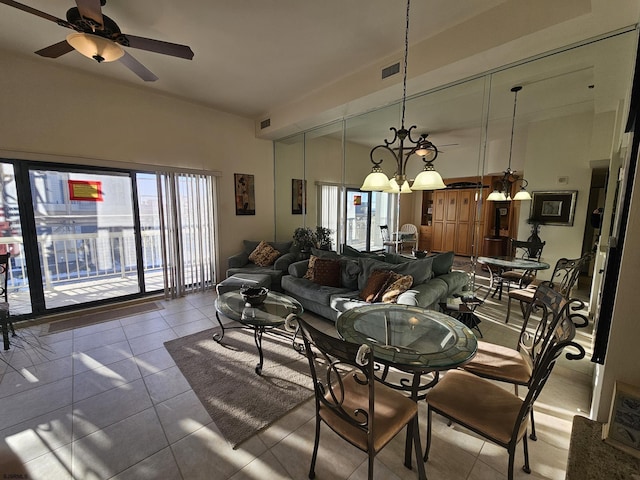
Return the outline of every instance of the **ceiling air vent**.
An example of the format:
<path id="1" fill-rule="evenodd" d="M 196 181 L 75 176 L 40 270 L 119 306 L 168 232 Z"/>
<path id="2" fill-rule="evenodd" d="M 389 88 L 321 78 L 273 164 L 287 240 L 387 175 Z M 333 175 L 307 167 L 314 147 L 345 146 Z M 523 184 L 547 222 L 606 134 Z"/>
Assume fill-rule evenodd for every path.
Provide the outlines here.
<path id="1" fill-rule="evenodd" d="M 400 72 L 400 64 L 399 62 L 387 67 L 386 67 L 382 69 L 382 78 L 383 80 L 387 78 Z"/>
<path id="2" fill-rule="evenodd" d="M 270 119 L 266 119 L 266 120 L 261 121 L 260 125 L 262 130 L 270 126 Z"/>

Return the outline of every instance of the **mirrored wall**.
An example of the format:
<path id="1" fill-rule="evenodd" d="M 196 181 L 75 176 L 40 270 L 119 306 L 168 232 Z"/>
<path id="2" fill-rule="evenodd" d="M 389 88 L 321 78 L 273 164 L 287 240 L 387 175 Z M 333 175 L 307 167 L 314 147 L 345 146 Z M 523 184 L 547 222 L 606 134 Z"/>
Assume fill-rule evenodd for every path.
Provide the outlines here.
<path id="1" fill-rule="evenodd" d="M 420 249 L 433 251 L 454 249 L 459 255 L 474 256 L 488 253 L 492 237 L 526 239 L 531 235 L 532 201 L 487 202 L 486 198 L 493 189 L 501 187 L 507 167 L 516 172 L 509 187 L 513 196 L 524 183 L 530 193 L 575 192 L 575 203 L 571 207 L 571 222 L 542 222 L 537 233 L 546 244 L 542 257 L 552 265 L 560 257 L 575 258 L 597 246 L 600 232 L 607 230 L 612 215 L 618 166 L 624 154 L 623 122 L 633 69 L 638 32 L 629 31 L 519 63 L 514 66 L 409 98 L 406 104 L 406 127 L 416 125 L 415 134 L 427 133 L 440 152 L 433 165 L 450 187 L 443 191 L 396 194 L 359 192 L 359 188 L 372 166 L 369 155 L 373 147 L 394 136 L 389 127 L 400 128 L 401 110 L 400 102 L 275 142 L 276 240 L 291 240 L 295 227 L 321 225 L 331 229 L 335 248 L 344 243 L 366 251 L 382 248 L 379 225 L 415 224 L 420 230 Z M 413 180 L 423 165 L 422 158 L 412 157 L 407 163 L 408 177 Z M 381 163 L 385 174 L 392 176 L 398 167 L 391 157 Z M 591 222 L 594 208 L 604 208 L 603 225 Z M 521 86 L 514 116 L 514 86 Z"/>

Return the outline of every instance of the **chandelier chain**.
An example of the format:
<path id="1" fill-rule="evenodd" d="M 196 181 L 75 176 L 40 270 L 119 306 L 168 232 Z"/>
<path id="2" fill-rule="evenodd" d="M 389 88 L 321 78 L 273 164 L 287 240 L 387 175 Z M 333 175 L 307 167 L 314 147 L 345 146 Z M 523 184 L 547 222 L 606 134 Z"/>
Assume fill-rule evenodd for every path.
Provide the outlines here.
<path id="1" fill-rule="evenodd" d="M 409 20 L 410 0 L 407 0 L 406 18 L 405 39 L 404 45 L 405 47 L 404 57 L 403 74 L 403 86 L 402 105 L 401 128 L 404 129 L 405 125 L 405 115 L 406 93 L 407 76 L 408 54 L 409 45 L 408 41 L 409 37 Z"/>
<path id="2" fill-rule="evenodd" d="M 516 113 L 517 99 L 518 92 L 522 87 L 513 87 L 512 91 L 514 92 L 514 101 L 512 119 L 512 123 L 510 143 L 509 156 L 508 166 L 508 170 L 511 171 L 511 166 L 512 154 L 514 135 L 514 130 Z"/>

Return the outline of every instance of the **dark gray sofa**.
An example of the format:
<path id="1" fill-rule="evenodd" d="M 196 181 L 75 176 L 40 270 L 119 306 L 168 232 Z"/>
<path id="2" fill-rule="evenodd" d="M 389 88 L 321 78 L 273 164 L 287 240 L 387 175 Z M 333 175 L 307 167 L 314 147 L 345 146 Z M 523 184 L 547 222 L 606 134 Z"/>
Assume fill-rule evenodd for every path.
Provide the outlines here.
<path id="1" fill-rule="evenodd" d="M 281 284 L 281 278 L 285 274 L 292 263 L 299 259 L 299 252 L 297 247 L 293 246 L 291 241 L 287 242 L 266 242 L 281 253 L 272 265 L 265 267 L 257 265 L 249 260 L 249 256 L 253 252 L 260 242 L 258 241 L 243 240 L 244 246 L 243 251 L 228 258 L 228 268 L 226 272 L 227 278 L 238 273 L 265 274 L 271 276 L 271 290 L 282 291 Z"/>
<path id="2" fill-rule="evenodd" d="M 469 280 L 465 272 L 451 271 L 453 260 L 453 251 L 421 259 L 411 259 L 397 255 L 385 255 L 385 262 L 372 258 L 358 258 L 339 256 L 333 252 L 329 254 L 319 254 L 337 259 L 341 262 L 341 287 L 331 287 L 317 284 L 310 280 L 303 278 L 307 270 L 309 260 L 292 263 L 289 267 L 288 274 L 282 277 L 282 287 L 285 293 L 297 299 L 307 311 L 311 311 L 335 322 L 340 312 L 366 304 L 358 295 L 365 285 L 370 274 L 375 270 L 392 270 L 404 275 L 409 274 L 414 277 L 414 285 L 398 297 L 397 303 L 436 309 L 439 302 L 454 294 L 462 292 Z"/>

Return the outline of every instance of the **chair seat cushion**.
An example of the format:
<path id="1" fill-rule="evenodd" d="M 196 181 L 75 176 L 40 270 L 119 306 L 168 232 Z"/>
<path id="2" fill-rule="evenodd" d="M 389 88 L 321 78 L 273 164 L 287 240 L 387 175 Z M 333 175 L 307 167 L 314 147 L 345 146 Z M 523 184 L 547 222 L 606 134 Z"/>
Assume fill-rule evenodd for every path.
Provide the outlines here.
<path id="1" fill-rule="evenodd" d="M 417 404 L 405 396 L 378 382 L 375 382 L 375 403 L 373 431 L 374 431 L 373 446 L 375 452 L 380 451 L 417 413 Z M 319 414 L 326 424 L 339 435 L 362 450 L 367 452 L 367 435 L 365 431 L 349 423 L 340 417 L 331 409 L 321 404 Z M 369 404 L 368 386 L 359 384 L 353 379 L 353 375 L 348 374 L 343 377 L 344 393 L 345 400 L 343 406 L 344 410 L 350 413 L 360 409 L 368 410 Z M 354 420 L 362 422 L 365 418 L 361 415 L 356 418 L 355 414 L 351 415 Z M 331 393 L 327 393 L 326 398 L 332 403 Z"/>
<path id="2" fill-rule="evenodd" d="M 532 372 L 532 367 L 530 363 L 522 353 L 517 350 L 483 341 L 479 341 L 476 355 L 472 360 L 463 366 L 465 370 L 482 377 L 520 385 L 528 385 Z"/>
<path id="3" fill-rule="evenodd" d="M 456 422 L 482 433 L 494 441 L 503 445 L 509 442 L 522 405 L 522 400 L 514 394 L 487 380 L 461 370 L 453 370 L 446 373 L 436 386 L 427 393 L 426 400 L 430 408 L 434 409 L 438 412 L 453 418 Z M 522 437 L 528 425 L 528 417 L 526 414 L 518 432 L 518 440 Z"/>
<path id="4" fill-rule="evenodd" d="M 509 298 L 517 300 L 528 303 L 532 303 L 536 291 L 535 288 L 522 288 L 524 289 L 511 290 L 508 294 Z"/>

